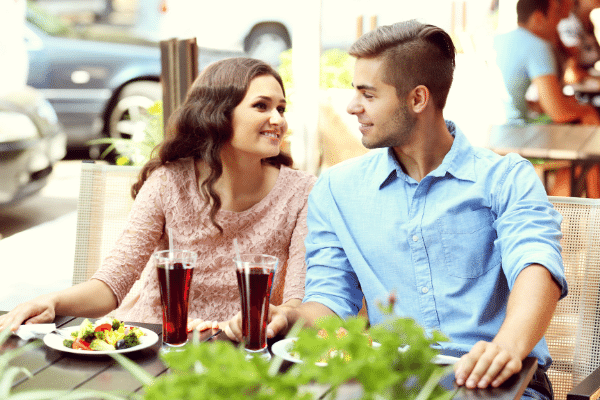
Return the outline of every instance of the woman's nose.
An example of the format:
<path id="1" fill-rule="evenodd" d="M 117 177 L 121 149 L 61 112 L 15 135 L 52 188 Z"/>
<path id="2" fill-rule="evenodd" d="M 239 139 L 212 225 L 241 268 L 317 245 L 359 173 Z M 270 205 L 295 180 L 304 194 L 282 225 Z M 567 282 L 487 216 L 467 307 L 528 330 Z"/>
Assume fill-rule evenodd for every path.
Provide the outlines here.
<path id="1" fill-rule="evenodd" d="M 277 110 L 275 110 L 271 113 L 270 122 L 272 125 L 283 126 L 286 122 L 285 117 Z"/>

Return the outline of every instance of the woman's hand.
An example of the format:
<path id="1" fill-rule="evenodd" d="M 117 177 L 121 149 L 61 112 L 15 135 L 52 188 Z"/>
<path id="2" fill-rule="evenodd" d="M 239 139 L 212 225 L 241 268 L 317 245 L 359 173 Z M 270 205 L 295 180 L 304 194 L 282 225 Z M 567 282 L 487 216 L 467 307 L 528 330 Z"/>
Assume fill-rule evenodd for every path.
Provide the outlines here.
<path id="1" fill-rule="evenodd" d="M 7 328 L 14 332 L 18 329 L 21 324 L 50 323 L 54 321 L 56 313 L 55 310 L 55 303 L 51 296 L 45 295 L 32 300 L 20 304 L 7 314 L 0 316 L 0 330 L 3 330 Z"/>
<path id="2" fill-rule="evenodd" d="M 189 332 L 195 329 L 201 332 L 210 329 L 219 329 L 221 324 L 217 321 L 206 321 L 202 319 L 195 319 L 193 320 L 188 320 L 187 329 L 188 333 Z M 224 324 L 226 323 L 221 323 Z"/>

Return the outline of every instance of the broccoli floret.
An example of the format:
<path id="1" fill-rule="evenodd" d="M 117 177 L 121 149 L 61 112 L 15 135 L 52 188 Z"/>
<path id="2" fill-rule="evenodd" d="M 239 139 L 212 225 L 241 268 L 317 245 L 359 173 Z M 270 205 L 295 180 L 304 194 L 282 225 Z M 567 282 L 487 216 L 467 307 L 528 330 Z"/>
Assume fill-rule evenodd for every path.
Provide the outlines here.
<path id="1" fill-rule="evenodd" d="M 106 341 L 106 331 L 99 331 L 95 332 L 95 338 L 105 341 Z"/>
<path id="2" fill-rule="evenodd" d="M 100 339 L 94 339 L 90 344 L 90 348 L 93 350 L 98 351 L 115 350 L 115 347 L 111 345 Z"/>
<path id="3" fill-rule="evenodd" d="M 126 335 L 124 337 L 124 347 L 127 348 L 133 347 L 138 345 L 141 343 L 138 337 L 133 330 Z"/>
<path id="4" fill-rule="evenodd" d="M 114 331 L 118 330 L 121 324 L 121 323 L 118 319 L 114 318 L 113 317 L 112 324 L 112 328 Z"/>
<path id="5" fill-rule="evenodd" d="M 88 342 L 91 342 L 95 337 L 94 327 L 92 323 L 87 319 L 85 319 L 80 326 L 79 332 L 77 337 L 82 339 Z"/>
<path id="6" fill-rule="evenodd" d="M 74 342 L 74 340 L 66 339 L 63 342 L 63 344 L 65 347 L 72 348 L 72 346 Z"/>

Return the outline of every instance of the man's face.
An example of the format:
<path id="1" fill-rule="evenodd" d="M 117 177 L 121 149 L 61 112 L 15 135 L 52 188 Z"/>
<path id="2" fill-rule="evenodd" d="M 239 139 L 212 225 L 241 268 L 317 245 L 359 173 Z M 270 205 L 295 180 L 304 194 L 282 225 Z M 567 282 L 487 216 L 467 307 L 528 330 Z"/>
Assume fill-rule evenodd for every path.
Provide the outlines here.
<path id="1" fill-rule="evenodd" d="M 406 99 L 399 100 L 395 87 L 382 81 L 383 63 L 382 58 L 360 58 L 356 60 L 353 84 L 356 93 L 347 108 L 347 112 L 358 117 L 359 129 L 362 134 L 362 143 L 366 148 L 395 147 L 406 145 L 412 137 L 412 131 L 416 123 L 416 118 L 410 114 Z"/>

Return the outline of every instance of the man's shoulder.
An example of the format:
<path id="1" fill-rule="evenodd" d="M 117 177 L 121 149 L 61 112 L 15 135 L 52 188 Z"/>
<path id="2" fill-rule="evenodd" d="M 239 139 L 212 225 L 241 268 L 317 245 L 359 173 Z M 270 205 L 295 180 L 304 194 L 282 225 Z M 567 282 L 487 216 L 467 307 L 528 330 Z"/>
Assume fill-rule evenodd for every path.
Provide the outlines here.
<path id="1" fill-rule="evenodd" d="M 370 151 L 366 154 L 345 160 L 335 165 L 330 167 L 324 171 L 331 179 L 339 179 L 350 178 L 355 179 L 360 176 L 369 174 L 372 169 L 378 167 L 381 163 L 381 162 L 386 160 L 388 156 L 388 148 L 378 148 Z"/>
<path id="2" fill-rule="evenodd" d="M 497 35 L 494 40 L 495 44 L 501 44 L 506 46 L 511 45 L 518 44 L 520 48 L 531 46 L 534 47 L 545 47 L 551 45 L 547 41 L 537 36 L 531 32 L 524 28 L 517 28 L 517 29 Z"/>

